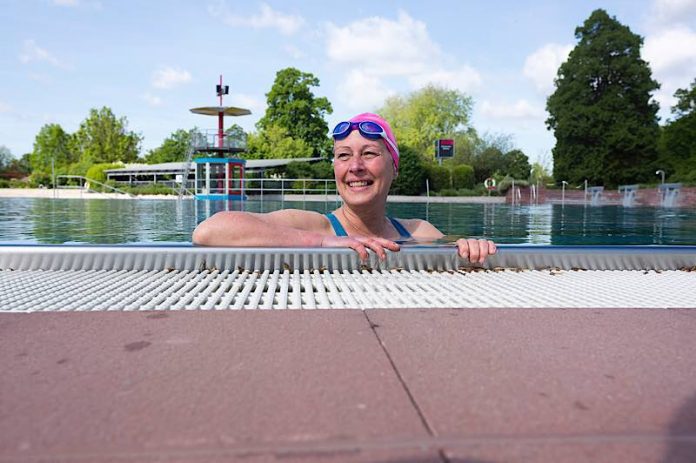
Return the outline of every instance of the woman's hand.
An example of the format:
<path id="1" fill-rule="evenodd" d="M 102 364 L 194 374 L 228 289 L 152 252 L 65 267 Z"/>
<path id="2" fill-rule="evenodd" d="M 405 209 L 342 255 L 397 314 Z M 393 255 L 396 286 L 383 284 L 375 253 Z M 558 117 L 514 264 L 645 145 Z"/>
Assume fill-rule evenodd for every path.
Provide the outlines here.
<path id="1" fill-rule="evenodd" d="M 474 238 L 464 239 L 462 238 L 455 241 L 458 248 L 458 253 L 461 258 L 467 259 L 472 263 L 483 263 L 488 256 L 496 254 L 496 246 L 494 242 L 486 239 L 472 239 Z"/>
<path id="2" fill-rule="evenodd" d="M 400 247 L 397 243 L 380 237 L 368 237 L 358 236 L 340 237 L 328 235 L 321 240 L 321 247 L 346 247 L 354 249 L 358 254 L 362 261 L 367 261 L 369 257 L 367 250 L 368 248 L 375 252 L 381 261 L 386 259 L 386 249 L 393 251 L 399 251 Z"/>

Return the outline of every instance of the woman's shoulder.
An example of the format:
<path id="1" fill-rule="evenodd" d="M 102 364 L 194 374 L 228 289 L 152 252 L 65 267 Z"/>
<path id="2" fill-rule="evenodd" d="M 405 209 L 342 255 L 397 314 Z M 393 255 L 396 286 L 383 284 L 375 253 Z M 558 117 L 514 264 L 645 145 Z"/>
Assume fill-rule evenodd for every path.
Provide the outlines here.
<path id="1" fill-rule="evenodd" d="M 438 239 L 445 235 L 429 222 L 425 220 L 416 218 L 410 219 L 403 219 L 399 218 L 398 220 L 408 231 L 414 239 Z"/>
<path id="2" fill-rule="evenodd" d="M 304 230 L 321 231 L 330 228 L 330 224 L 325 215 L 318 212 L 296 209 L 283 209 L 259 215 L 265 215 L 264 219 L 268 222 Z"/>

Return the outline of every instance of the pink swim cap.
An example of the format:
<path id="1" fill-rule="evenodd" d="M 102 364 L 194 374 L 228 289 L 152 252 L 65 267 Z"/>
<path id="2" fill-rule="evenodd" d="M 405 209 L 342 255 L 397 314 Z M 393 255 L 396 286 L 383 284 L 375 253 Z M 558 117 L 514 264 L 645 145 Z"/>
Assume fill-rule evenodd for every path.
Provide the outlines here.
<path id="1" fill-rule="evenodd" d="M 367 121 L 374 122 L 383 128 L 387 136 L 396 148 L 398 146 L 396 140 L 395 136 L 388 122 L 379 115 L 372 113 L 362 113 L 351 118 L 348 122 L 358 122 L 356 123 Z M 392 157 L 395 168 L 398 170 L 399 162 L 399 152 L 391 147 L 389 143 L 384 143 L 387 149 L 390 153 Z"/>

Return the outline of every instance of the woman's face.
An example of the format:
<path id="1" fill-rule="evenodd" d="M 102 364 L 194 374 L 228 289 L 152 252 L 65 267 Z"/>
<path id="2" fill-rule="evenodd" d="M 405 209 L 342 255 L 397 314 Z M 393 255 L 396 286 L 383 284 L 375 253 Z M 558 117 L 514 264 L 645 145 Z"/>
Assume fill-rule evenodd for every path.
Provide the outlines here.
<path id="1" fill-rule="evenodd" d="M 334 147 L 334 170 L 338 192 L 347 204 L 357 206 L 372 204 L 376 201 L 386 202 L 390 186 L 395 176 L 395 171 L 391 156 L 381 139 L 375 140 L 365 138 L 355 129 L 346 138 L 336 141 Z"/>

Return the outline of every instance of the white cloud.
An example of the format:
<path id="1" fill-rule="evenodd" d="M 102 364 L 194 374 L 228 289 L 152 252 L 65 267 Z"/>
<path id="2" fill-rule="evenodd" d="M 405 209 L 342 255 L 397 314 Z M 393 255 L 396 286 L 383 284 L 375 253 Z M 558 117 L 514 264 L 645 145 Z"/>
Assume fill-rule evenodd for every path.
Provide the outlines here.
<path id="1" fill-rule="evenodd" d="M 180 85 L 187 83 L 191 81 L 191 74 L 186 70 L 171 67 L 167 67 L 155 71 L 152 76 L 152 83 L 153 87 L 161 89 L 171 89 Z"/>
<path id="2" fill-rule="evenodd" d="M 410 75 L 428 70 L 427 64 L 435 59 L 440 58 L 442 54 L 439 48 L 429 37 L 425 23 L 415 20 L 400 10 L 396 21 L 378 17 L 372 17 L 356 21 L 344 27 L 339 27 L 331 23 L 327 24 L 327 55 L 332 62 L 352 66 L 359 66 L 365 71 L 375 75 Z"/>
<path id="3" fill-rule="evenodd" d="M 298 15 L 285 14 L 275 10 L 265 3 L 261 3 L 259 13 L 254 15 L 246 16 L 239 15 L 232 12 L 225 1 L 221 1 L 216 5 L 211 5 L 207 8 L 211 16 L 220 17 L 225 24 L 235 27 L 250 27 L 256 29 L 270 28 L 275 29 L 286 35 L 291 35 L 298 31 L 305 23 L 304 18 Z"/>
<path id="4" fill-rule="evenodd" d="M 479 72 L 472 67 L 464 65 L 455 70 L 449 70 L 441 69 L 415 75 L 409 78 L 409 81 L 414 88 L 422 87 L 430 83 L 444 87 L 468 91 L 478 88 L 482 82 L 482 78 Z"/>
<path id="5" fill-rule="evenodd" d="M 696 15 L 696 0 L 655 0 L 652 9 L 651 19 L 660 23 L 667 23 L 684 21 L 695 15 Z"/>
<path id="6" fill-rule="evenodd" d="M 339 100 L 350 109 L 359 110 L 367 108 L 373 110 L 382 104 L 385 98 L 396 92 L 385 87 L 380 78 L 372 74 L 356 69 L 352 69 L 346 76 L 337 93 Z"/>
<path id="7" fill-rule="evenodd" d="M 553 90 L 554 86 L 554 79 L 560 66 L 567 58 L 573 47 L 570 45 L 565 45 L 549 43 L 536 50 L 526 58 L 523 70 L 524 76 L 531 80 L 541 94 L 546 95 L 550 94 Z"/>
<path id="8" fill-rule="evenodd" d="M 29 39 L 24 41 L 19 57 L 20 62 L 24 64 L 29 64 L 33 62 L 45 62 L 57 68 L 65 69 L 69 68 L 64 63 L 50 53 L 46 49 L 39 47 L 33 39 Z"/>
<path id="9" fill-rule="evenodd" d="M 158 96 L 148 93 L 142 94 L 142 98 L 146 101 L 149 106 L 154 107 L 158 107 L 162 105 L 163 103 L 162 99 Z"/>
<path id="10" fill-rule="evenodd" d="M 50 76 L 46 74 L 30 72 L 28 76 L 30 79 L 43 84 L 49 84 L 53 82 Z"/>
<path id="11" fill-rule="evenodd" d="M 290 56 L 295 59 L 301 59 L 305 57 L 306 56 L 304 52 L 294 45 L 288 44 L 283 47 L 283 48 L 288 54 Z"/>
<path id="12" fill-rule="evenodd" d="M 394 84 L 401 79 L 413 88 L 420 88 L 430 83 L 463 91 L 470 91 L 481 84 L 482 79 L 477 70 L 465 64 L 457 64 L 454 59 L 445 55 L 429 35 L 426 24 L 413 18 L 403 11 L 399 11 L 395 20 L 375 16 L 354 21 L 344 26 L 328 23 L 325 28 L 326 54 L 331 64 L 345 76 L 340 84 L 339 97 L 350 109 L 374 108 L 382 104 L 385 98 L 395 92 L 384 83 L 387 79 Z"/>
<path id="13" fill-rule="evenodd" d="M 0 114 L 5 113 L 10 113 L 13 109 L 10 105 L 0 101 Z"/>
<path id="14" fill-rule="evenodd" d="M 239 93 L 232 93 L 226 97 L 225 103 L 234 106 L 251 110 L 252 114 L 257 115 L 261 115 L 265 112 L 266 106 L 265 102 L 251 95 Z"/>
<path id="15" fill-rule="evenodd" d="M 538 119 L 544 116 L 544 110 L 533 105 L 523 98 L 512 104 L 495 104 L 486 100 L 482 103 L 481 110 L 482 115 L 492 119 L 505 120 L 523 120 Z"/>
<path id="16" fill-rule="evenodd" d="M 696 32 L 688 28 L 681 26 L 677 26 L 649 36 L 645 39 L 645 43 L 643 51 L 643 56 L 650 64 L 653 71 L 659 73 L 674 69 L 687 67 L 693 69 L 696 64 Z"/>
<path id="17" fill-rule="evenodd" d="M 663 114 L 667 114 L 669 108 L 677 102 L 672 94 L 679 88 L 687 88 L 696 74 L 696 32 L 684 26 L 676 26 L 660 30 L 646 37 L 642 55 L 645 60 L 649 62 L 655 78 L 662 85 L 655 95 L 655 100 L 660 104 Z"/>

